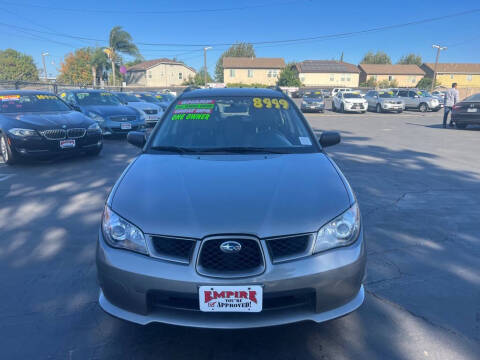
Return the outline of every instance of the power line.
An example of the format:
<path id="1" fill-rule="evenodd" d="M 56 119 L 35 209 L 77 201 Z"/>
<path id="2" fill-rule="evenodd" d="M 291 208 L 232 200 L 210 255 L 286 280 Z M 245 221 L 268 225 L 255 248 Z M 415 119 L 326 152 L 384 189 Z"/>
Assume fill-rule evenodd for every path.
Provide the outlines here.
<path id="1" fill-rule="evenodd" d="M 101 9 L 79 8 L 66 8 L 32 4 L 20 4 L 16 2 L 0 1 L 2 3 L 11 6 L 30 7 L 54 11 L 81 13 L 115 14 L 122 14 L 131 15 L 135 14 L 140 15 L 178 14 L 193 13 L 213 13 L 224 12 L 239 11 L 269 7 L 289 5 L 294 3 L 297 4 L 298 0 L 296 1 L 277 1 L 268 3 L 253 5 L 241 6 L 225 8 L 211 8 L 189 9 L 167 10 L 150 10 L 146 11 L 130 10 Z"/>

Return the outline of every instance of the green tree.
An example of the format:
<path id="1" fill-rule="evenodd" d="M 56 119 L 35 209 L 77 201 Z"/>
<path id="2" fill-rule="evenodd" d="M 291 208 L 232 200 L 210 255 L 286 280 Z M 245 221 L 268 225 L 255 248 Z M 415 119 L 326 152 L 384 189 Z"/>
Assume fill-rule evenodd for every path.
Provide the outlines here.
<path id="1" fill-rule="evenodd" d="M 278 78 L 277 85 L 282 86 L 289 86 L 298 87 L 302 86 L 302 84 L 299 78 L 298 72 L 296 68 L 295 63 L 289 63 L 280 73 Z"/>
<path id="2" fill-rule="evenodd" d="M 361 62 L 361 64 L 391 64 L 391 60 L 389 56 L 384 52 L 380 51 L 378 51 L 374 55 L 374 53 L 370 51 L 366 53 Z"/>
<path id="3" fill-rule="evenodd" d="M 103 48 L 98 47 L 90 50 L 90 56 L 89 63 L 91 67 L 92 75 L 92 83 L 94 88 L 96 86 L 98 74 L 103 74 L 104 71 L 109 68 L 109 61 L 108 57 Z"/>
<path id="4" fill-rule="evenodd" d="M 124 63 L 124 64 L 127 68 L 138 64 L 144 61 L 144 59 L 140 57 L 137 58 L 131 61 L 127 62 Z"/>
<path id="5" fill-rule="evenodd" d="M 205 84 L 205 73 L 204 69 L 201 69 L 200 71 L 196 73 L 194 77 L 190 77 L 184 81 L 183 85 L 187 85 L 204 86 Z M 207 83 L 212 82 L 213 82 L 213 79 L 207 71 Z"/>
<path id="6" fill-rule="evenodd" d="M 223 57 L 256 57 L 253 45 L 249 43 L 239 43 L 233 45 L 221 55 L 216 64 L 215 73 L 215 78 L 217 82 L 224 82 L 224 78 Z"/>
<path id="7" fill-rule="evenodd" d="M 414 64 L 420 66 L 422 63 L 422 59 L 420 55 L 416 55 L 416 54 L 411 53 L 401 57 L 397 64 Z"/>
<path id="8" fill-rule="evenodd" d="M 0 50 L 0 80 L 31 81 L 38 81 L 38 70 L 31 56 L 21 53 L 13 49 L 7 49 L 3 51 Z"/>
<path id="9" fill-rule="evenodd" d="M 367 81 L 359 85 L 362 87 L 366 87 L 375 88 L 377 86 L 377 82 L 375 78 L 372 76 L 368 78 Z"/>
<path id="10" fill-rule="evenodd" d="M 92 49 L 90 48 L 81 48 L 72 53 L 68 53 L 65 57 L 64 61 L 61 65 L 60 73 L 57 79 L 59 82 L 76 85 L 84 85 L 92 83 L 92 73 L 91 69 Z"/>
<path id="11" fill-rule="evenodd" d="M 133 42 L 130 34 L 124 30 L 123 30 L 121 26 L 114 26 L 110 32 L 109 37 L 109 46 L 103 50 L 107 55 L 111 63 L 112 70 L 113 86 L 115 86 L 116 78 L 116 66 L 122 61 L 121 58 L 120 53 L 128 55 L 135 57 L 140 58 L 141 56 L 137 47 Z"/>
<path id="12" fill-rule="evenodd" d="M 417 88 L 426 90 L 430 90 L 432 86 L 433 79 L 425 77 L 421 79 L 417 85 Z M 435 84 L 434 88 L 441 85 L 441 83 L 437 80 Z"/>

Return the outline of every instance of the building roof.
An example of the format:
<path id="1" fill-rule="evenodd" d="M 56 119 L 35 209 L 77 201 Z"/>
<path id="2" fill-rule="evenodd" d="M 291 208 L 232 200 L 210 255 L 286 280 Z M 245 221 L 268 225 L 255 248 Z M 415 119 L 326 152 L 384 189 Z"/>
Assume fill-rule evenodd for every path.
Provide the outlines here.
<path id="1" fill-rule="evenodd" d="M 437 63 L 437 72 L 446 73 L 480 73 L 480 63 Z M 424 66 L 433 72 L 435 65 L 434 63 L 424 63 L 423 66 Z"/>
<path id="2" fill-rule="evenodd" d="M 196 71 L 192 68 L 186 65 L 182 62 L 166 58 L 159 58 L 161 59 L 157 59 L 145 61 L 132 66 L 127 69 L 127 73 L 129 71 L 145 71 L 160 64 L 182 65 L 191 70 L 195 72 Z"/>
<path id="3" fill-rule="evenodd" d="M 349 63 L 336 61 L 332 60 L 306 60 L 296 64 L 297 69 L 299 73 L 359 73 L 358 67 L 354 65 Z"/>
<path id="4" fill-rule="evenodd" d="M 285 62 L 283 58 L 262 58 L 240 57 L 223 57 L 223 67 L 226 69 L 232 68 L 263 69 L 283 69 L 285 66 Z"/>
<path id="5" fill-rule="evenodd" d="M 402 65 L 404 64 L 360 64 L 359 68 L 367 74 L 372 75 L 425 75 L 425 73 L 418 65 L 412 64 Z"/>

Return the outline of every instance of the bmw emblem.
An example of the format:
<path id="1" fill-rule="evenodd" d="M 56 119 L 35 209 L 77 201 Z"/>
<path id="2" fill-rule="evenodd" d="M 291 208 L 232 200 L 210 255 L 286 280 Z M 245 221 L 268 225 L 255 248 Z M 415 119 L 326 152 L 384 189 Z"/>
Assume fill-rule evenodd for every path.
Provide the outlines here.
<path id="1" fill-rule="evenodd" d="M 62 128 L 65 129 L 66 129 L 67 126 L 66 125 L 62 125 Z"/>
<path id="2" fill-rule="evenodd" d="M 240 243 L 236 241 L 227 241 L 220 244 L 220 250 L 225 253 L 236 253 L 240 251 L 242 247 Z"/>

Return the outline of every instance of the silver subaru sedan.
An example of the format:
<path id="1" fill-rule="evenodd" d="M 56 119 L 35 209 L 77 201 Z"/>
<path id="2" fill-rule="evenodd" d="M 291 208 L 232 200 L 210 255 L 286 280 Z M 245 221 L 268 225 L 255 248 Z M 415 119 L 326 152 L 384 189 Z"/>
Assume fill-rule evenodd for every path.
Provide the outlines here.
<path id="1" fill-rule="evenodd" d="M 359 208 L 355 197 L 345 177 L 323 149 L 341 141 L 337 132 L 323 132 L 318 140 L 295 104 L 279 90 L 265 89 L 200 89 L 186 91 L 175 100 L 148 138 L 141 132 L 129 132 L 127 141 L 143 150 L 126 169 L 113 188 L 105 205 L 97 248 L 97 265 L 100 290 L 99 303 L 106 312 L 116 317 L 140 324 L 156 322 L 203 328 L 251 328 L 305 321 L 322 322 L 348 314 L 358 308 L 364 300 L 365 246 Z"/>

